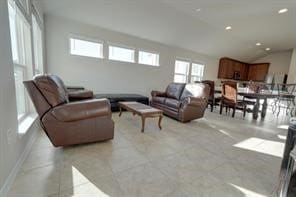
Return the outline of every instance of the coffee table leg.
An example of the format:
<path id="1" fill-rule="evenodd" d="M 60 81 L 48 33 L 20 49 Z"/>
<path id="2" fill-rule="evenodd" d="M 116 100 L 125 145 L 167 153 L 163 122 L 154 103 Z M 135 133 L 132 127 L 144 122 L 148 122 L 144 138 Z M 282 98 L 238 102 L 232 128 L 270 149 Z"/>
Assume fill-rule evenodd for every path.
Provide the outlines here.
<path id="1" fill-rule="evenodd" d="M 141 132 L 144 132 L 145 124 L 145 117 L 143 116 L 141 116 L 142 122 L 142 127 Z"/>
<path id="2" fill-rule="evenodd" d="M 121 106 L 119 106 L 120 113 L 119 114 L 119 118 L 122 114 L 122 110 Z"/>
<path id="3" fill-rule="evenodd" d="M 160 115 L 159 118 L 158 125 L 161 131 L 162 128 L 161 125 L 161 120 L 162 122 L 163 115 Z"/>

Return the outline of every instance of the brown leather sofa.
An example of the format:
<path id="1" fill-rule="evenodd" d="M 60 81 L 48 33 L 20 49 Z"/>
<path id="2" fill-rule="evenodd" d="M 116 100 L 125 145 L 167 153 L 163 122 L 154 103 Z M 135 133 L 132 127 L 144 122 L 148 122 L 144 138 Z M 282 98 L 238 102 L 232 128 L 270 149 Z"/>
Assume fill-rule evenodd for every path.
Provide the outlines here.
<path id="1" fill-rule="evenodd" d="M 73 92 L 69 94 L 62 80 L 58 77 L 54 75 L 39 75 L 32 80 L 23 82 L 28 91 L 39 116 L 41 125 L 54 146 L 65 146 L 113 139 L 114 133 L 114 123 L 111 117 L 110 102 L 106 99 L 92 99 L 92 93 L 80 92 L 81 96 L 78 91 L 74 95 L 76 102 L 69 102 L 69 98 Z M 78 101 L 78 98 L 83 99 Z"/>
<path id="2" fill-rule="evenodd" d="M 202 83 L 187 84 L 183 83 L 170 83 L 167 87 L 165 92 L 156 91 L 152 91 L 151 94 L 152 95 L 151 106 L 163 110 L 165 114 L 182 122 L 186 122 L 203 117 L 205 109 L 206 109 L 209 96 L 210 92 L 210 88 L 209 85 Z"/>

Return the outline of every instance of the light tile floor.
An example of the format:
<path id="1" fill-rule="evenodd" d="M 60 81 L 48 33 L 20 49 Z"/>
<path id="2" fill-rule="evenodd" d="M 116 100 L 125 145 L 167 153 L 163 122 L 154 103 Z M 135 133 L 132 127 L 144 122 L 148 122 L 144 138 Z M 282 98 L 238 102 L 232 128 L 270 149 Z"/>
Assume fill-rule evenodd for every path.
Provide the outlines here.
<path id="1" fill-rule="evenodd" d="M 287 131 L 284 127 L 287 123 L 287 117 L 277 118 L 271 115 L 263 121 L 253 121 L 250 114 L 243 120 L 238 112 L 235 119 L 228 116 L 221 116 L 216 112 L 206 112 L 205 118 L 184 124 L 166 117 L 162 120 L 163 129 L 159 132 L 155 119 L 147 119 L 145 134 L 140 132 L 140 118 L 129 113 L 125 113 L 119 118 L 117 113 L 112 114 L 115 122 L 115 137 L 112 141 L 62 148 L 54 148 L 50 143 L 45 134 L 41 132 L 14 183 L 9 193 L 8 197 L 40 197 L 44 196 L 57 197 L 67 197 L 74 196 L 93 197 L 97 196 L 108 197 L 120 196 L 133 197 L 153 197 L 162 196 L 166 197 L 209 196 L 233 196 L 237 197 L 254 196 L 274 196 L 276 188 L 282 153 L 284 146 L 284 137 Z"/>

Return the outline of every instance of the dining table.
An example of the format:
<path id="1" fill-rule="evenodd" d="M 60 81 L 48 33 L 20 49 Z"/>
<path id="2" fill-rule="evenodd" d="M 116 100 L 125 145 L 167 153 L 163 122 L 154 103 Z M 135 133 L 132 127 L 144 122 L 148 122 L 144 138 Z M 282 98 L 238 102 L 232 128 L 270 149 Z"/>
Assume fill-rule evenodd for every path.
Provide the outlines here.
<path id="1" fill-rule="evenodd" d="M 263 101 L 261 112 L 261 118 L 264 119 L 266 115 L 267 111 L 268 101 L 268 99 L 274 99 L 278 97 L 278 93 L 275 91 L 263 90 L 259 92 L 255 92 L 249 89 L 250 88 L 239 87 L 238 90 L 238 95 L 249 99 L 253 99 L 255 102 L 252 112 L 254 121 L 255 120 L 257 120 L 259 115 L 261 103 L 262 99 Z M 222 87 L 220 86 L 216 87 L 215 88 L 215 93 L 222 93 Z"/>

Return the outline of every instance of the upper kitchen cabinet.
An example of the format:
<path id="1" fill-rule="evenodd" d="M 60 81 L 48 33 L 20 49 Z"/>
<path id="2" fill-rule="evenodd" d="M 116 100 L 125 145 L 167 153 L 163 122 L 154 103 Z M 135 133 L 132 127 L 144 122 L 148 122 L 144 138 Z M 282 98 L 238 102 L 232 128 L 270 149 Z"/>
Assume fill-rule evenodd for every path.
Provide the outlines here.
<path id="1" fill-rule="evenodd" d="M 218 78 L 222 79 L 226 79 L 243 80 L 243 81 L 247 80 L 260 81 L 264 81 L 265 78 L 268 72 L 269 67 L 269 63 L 261 63 L 251 64 L 243 62 L 233 59 L 225 57 L 220 59 L 219 65 Z"/>

